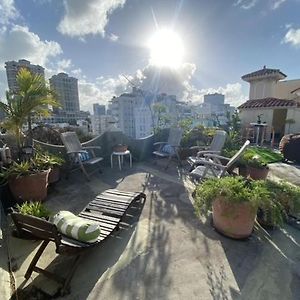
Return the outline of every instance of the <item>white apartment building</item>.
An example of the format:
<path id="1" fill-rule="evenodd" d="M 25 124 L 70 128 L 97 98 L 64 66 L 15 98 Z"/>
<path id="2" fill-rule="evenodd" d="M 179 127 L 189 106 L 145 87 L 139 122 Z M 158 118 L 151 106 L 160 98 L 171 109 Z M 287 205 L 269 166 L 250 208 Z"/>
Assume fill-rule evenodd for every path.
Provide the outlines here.
<path id="1" fill-rule="evenodd" d="M 94 114 L 91 119 L 92 123 L 92 129 L 93 135 L 100 135 L 107 131 L 111 131 L 116 130 L 117 126 L 117 122 L 116 118 L 110 115 L 96 115 Z"/>
<path id="2" fill-rule="evenodd" d="M 52 76 L 49 80 L 51 88 L 56 91 L 58 97 L 58 101 L 59 101 L 62 107 L 59 109 L 54 109 L 54 113 L 59 114 L 63 111 L 66 115 L 67 119 L 78 119 L 78 114 L 80 110 L 79 105 L 78 83 L 77 79 L 73 77 L 69 77 L 67 73 L 61 73 Z"/>
<path id="3" fill-rule="evenodd" d="M 152 117 L 150 109 L 148 106 L 141 106 L 139 107 L 135 107 L 133 113 L 134 113 L 135 127 L 135 138 L 142 138 L 151 135 L 153 131 L 152 126 Z"/>
<path id="4" fill-rule="evenodd" d="M 45 76 L 44 73 L 44 68 L 38 65 L 31 64 L 30 61 L 24 60 L 26 59 L 22 59 L 17 62 L 18 61 L 11 61 L 5 62 L 6 73 L 7 77 L 8 87 L 10 92 L 16 92 L 18 91 L 18 87 L 16 79 L 18 73 L 21 68 L 25 68 L 29 70 L 31 73 L 39 75 Z"/>

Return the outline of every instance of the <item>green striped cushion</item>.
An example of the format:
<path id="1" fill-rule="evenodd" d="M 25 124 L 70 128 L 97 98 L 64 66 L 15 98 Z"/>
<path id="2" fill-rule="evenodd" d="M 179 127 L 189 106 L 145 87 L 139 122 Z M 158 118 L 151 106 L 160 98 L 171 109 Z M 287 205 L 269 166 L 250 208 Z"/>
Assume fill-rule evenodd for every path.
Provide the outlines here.
<path id="1" fill-rule="evenodd" d="M 77 216 L 72 213 L 68 211 L 61 211 L 52 217 L 51 221 L 57 226 L 59 232 L 67 236 L 80 241 L 88 243 L 92 243 L 96 242 L 99 238 L 100 234 L 100 226 L 95 222 L 87 220 Z"/>

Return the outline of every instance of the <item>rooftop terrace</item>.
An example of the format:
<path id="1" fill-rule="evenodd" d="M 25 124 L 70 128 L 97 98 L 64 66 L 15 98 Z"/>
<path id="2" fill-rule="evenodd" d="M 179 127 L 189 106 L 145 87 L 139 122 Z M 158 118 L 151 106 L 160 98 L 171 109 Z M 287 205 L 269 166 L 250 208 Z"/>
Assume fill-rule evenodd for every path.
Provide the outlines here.
<path id="1" fill-rule="evenodd" d="M 119 231 L 102 245 L 89 250 L 83 258 L 71 283 L 71 294 L 63 299 L 250 299 L 300 299 L 300 293 L 300 251 L 300 234 L 298 229 L 287 225 L 280 229 L 268 232 L 257 226 L 249 239 L 242 241 L 233 240 L 216 233 L 209 220 L 199 220 L 194 213 L 192 193 L 193 186 L 186 176 L 186 171 L 178 169 L 173 163 L 166 173 L 160 160 L 156 166 L 151 160 L 144 162 L 134 162 L 133 168 L 125 167 L 121 172 L 116 168 L 104 168 L 102 174 L 96 173 L 88 183 L 79 173 L 72 174 L 68 181 L 63 179 L 50 190 L 46 203 L 49 208 L 55 212 L 62 209 L 77 213 L 98 194 L 109 188 L 115 188 L 128 191 L 144 191 L 148 197 L 141 212 L 132 210 Z M 28 282 L 24 282 L 24 274 L 40 242 L 17 239 L 9 236 L 8 244 L 11 264 L 16 286 L 20 288 L 18 299 L 39 299 L 52 299 L 57 292 L 58 285 L 45 277 L 34 273 Z M 64 257 L 54 256 L 54 245 L 49 245 L 39 265 L 63 274 L 70 266 L 70 261 Z M 299 168 L 290 165 L 279 166 L 273 165 L 270 177 L 286 176 L 299 185 Z"/>

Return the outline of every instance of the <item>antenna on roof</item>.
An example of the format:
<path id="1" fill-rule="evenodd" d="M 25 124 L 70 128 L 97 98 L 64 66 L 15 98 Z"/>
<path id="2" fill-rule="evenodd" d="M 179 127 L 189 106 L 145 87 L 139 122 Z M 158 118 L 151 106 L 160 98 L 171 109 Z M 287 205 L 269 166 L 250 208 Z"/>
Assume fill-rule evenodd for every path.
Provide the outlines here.
<path id="1" fill-rule="evenodd" d="M 266 69 L 266 65 L 265 66 L 264 64 L 263 69 Z"/>

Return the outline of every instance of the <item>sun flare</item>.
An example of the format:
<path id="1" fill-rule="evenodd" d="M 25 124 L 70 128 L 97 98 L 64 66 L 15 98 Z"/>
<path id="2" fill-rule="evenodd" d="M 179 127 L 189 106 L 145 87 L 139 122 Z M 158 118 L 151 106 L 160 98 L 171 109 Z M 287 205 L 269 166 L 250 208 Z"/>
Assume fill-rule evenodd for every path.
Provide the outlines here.
<path id="1" fill-rule="evenodd" d="M 169 29 L 161 29 L 155 33 L 149 41 L 148 46 L 150 50 L 150 64 L 161 67 L 165 66 L 172 68 L 176 68 L 180 66 L 182 62 L 184 51 L 183 44 L 181 38 L 173 31 Z"/>

